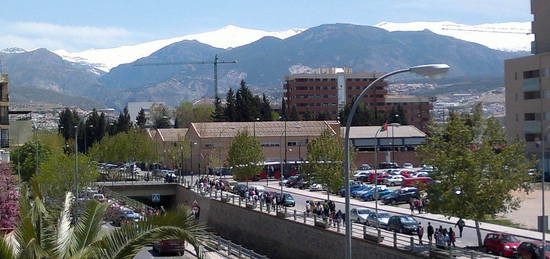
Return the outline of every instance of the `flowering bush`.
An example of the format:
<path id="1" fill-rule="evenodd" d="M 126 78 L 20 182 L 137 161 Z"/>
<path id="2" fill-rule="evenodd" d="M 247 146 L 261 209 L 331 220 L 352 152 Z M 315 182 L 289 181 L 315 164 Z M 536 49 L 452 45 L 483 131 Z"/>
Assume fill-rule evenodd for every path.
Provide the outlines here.
<path id="1" fill-rule="evenodd" d="M 19 194 L 15 177 L 12 174 L 9 165 L 6 163 L 1 162 L 0 165 L 0 229 L 10 229 L 16 227 L 17 220 L 19 213 L 18 204 Z"/>

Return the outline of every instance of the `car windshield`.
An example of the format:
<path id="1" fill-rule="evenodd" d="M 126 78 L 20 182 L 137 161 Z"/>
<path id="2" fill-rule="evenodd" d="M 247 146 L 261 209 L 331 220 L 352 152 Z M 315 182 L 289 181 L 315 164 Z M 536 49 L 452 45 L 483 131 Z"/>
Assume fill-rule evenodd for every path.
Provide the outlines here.
<path id="1" fill-rule="evenodd" d="M 400 217 L 400 221 L 404 224 L 416 224 L 417 222 L 412 217 L 404 216 L 405 217 Z"/>
<path id="2" fill-rule="evenodd" d="M 521 242 L 514 236 L 510 235 L 505 235 L 501 237 L 501 241 L 505 243 L 517 243 Z"/>
<path id="3" fill-rule="evenodd" d="M 366 214 L 370 213 L 370 211 L 366 209 L 360 209 L 362 210 L 358 210 L 358 214 Z"/>
<path id="4" fill-rule="evenodd" d="M 391 216 L 387 213 L 380 213 L 378 214 L 379 218 L 388 218 Z"/>

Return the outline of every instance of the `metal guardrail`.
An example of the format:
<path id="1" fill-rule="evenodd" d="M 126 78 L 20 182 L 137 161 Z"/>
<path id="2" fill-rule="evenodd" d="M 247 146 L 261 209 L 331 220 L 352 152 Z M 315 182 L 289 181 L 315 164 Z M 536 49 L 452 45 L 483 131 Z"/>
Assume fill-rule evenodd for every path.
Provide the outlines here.
<path id="1" fill-rule="evenodd" d="M 218 250 L 218 253 L 229 256 L 235 256 L 238 258 L 265 259 L 269 258 L 267 256 L 261 255 L 252 250 L 243 247 L 221 237 L 216 235 L 212 235 L 212 240 L 214 241 L 215 249 Z"/>
<path id="2" fill-rule="evenodd" d="M 376 243 L 387 246 L 414 253 L 423 256 L 438 258 L 443 257 L 453 258 L 457 257 L 462 258 L 497 258 L 499 257 L 474 250 L 457 247 L 448 247 L 438 248 L 424 236 L 421 245 L 417 236 L 402 234 L 383 229 L 379 229 L 354 222 L 352 225 L 352 235 L 356 238 L 365 239 L 370 236 L 369 241 L 376 242 L 378 235 L 383 239 Z M 295 221 L 304 224 L 323 228 L 329 231 L 345 234 L 345 225 L 341 222 L 331 222 L 326 218 L 318 216 L 312 213 L 308 214 L 304 211 L 271 204 L 266 204 L 259 200 L 246 199 L 235 194 L 219 190 L 211 189 L 202 189 L 184 181 L 184 185 L 204 197 L 229 203 L 233 205 L 246 208 L 289 220 Z"/>

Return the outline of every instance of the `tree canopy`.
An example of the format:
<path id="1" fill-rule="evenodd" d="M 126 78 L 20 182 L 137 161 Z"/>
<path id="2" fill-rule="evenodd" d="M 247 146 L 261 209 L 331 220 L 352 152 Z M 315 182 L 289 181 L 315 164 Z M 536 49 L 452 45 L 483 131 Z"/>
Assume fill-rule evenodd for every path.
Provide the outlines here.
<path id="1" fill-rule="evenodd" d="M 17 171 L 20 172 L 21 180 L 27 182 L 39 169 L 39 164 L 45 161 L 49 158 L 52 153 L 50 147 L 45 145 L 36 138 L 31 141 L 29 141 L 22 146 L 16 148 L 11 152 L 11 156 L 12 164 Z"/>
<path id="2" fill-rule="evenodd" d="M 194 105 L 190 102 L 182 102 L 176 109 L 176 123 L 175 128 L 189 128 L 192 122 L 208 122 L 213 120 L 212 116 L 215 110 L 214 106 L 210 104 Z"/>
<path id="3" fill-rule="evenodd" d="M 248 179 L 253 177 L 262 170 L 264 159 L 262 148 L 257 139 L 249 135 L 247 131 L 243 131 L 238 133 L 233 139 L 227 157 L 227 164 L 232 167 L 232 172 L 236 177 L 241 179 L 245 178 Z"/>
<path id="4" fill-rule="evenodd" d="M 90 156 L 95 160 L 109 162 L 134 161 L 147 162 L 157 162 L 159 159 L 157 146 L 151 138 L 147 136 L 145 131 L 143 129 L 135 128 L 127 132 L 122 132 L 112 136 L 105 136 L 100 142 L 95 144 L 90 150 Z"/>
<path id="5" fill-rule="evenodd" d="M 427 138 L 427 144 L 419 149 L 423 162 L 432 165 L 437 169 L 430 175 L 437 182 L 428 186 L 427 190 L 429 199 L 428 208 L 431 212 L 475 220 L 477 227 L 479 221 L 500 213 L 504 213 L 518 208 L 519 200 L 514 197 L 511 192 L 518 189 L 529 190 L 529 182 L 528 169 L 533 167 L 534 163 L 528 160 L 524 154 L 522 142 L 508 143 L 502 128 L 495 118 L 483 119 L 481 105 L 477 105 L 471 114 L 451 114 L 448 122 L 443 125 L 432 127 Z M 482 241 L 478 227 L 478 242 Z"/>
<path id="6" fill-rule="evenodd" d="M 236 93 L 230 88 L 227 93 L 226 98 L 226 105 L 223 107 L 220 100 L 216 99 L 213 110 L 210 117 L 215 121 L 242 122 L 249 122 L 258 120 L 263 121 L 270 121 L 274 120 L 273 113 L 270 102 L 264 93 L 261 97 L 257 95 L 253 95 L 251 91 L 244 80 L 242 80 L 239 88 Z"/>

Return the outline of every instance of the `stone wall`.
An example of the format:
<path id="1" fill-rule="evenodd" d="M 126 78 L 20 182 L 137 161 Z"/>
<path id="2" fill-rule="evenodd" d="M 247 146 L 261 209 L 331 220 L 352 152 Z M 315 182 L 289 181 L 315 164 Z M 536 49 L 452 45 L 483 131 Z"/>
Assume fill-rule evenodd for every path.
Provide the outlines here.
<path id="1" fill-rule="evenodd" d="M 206 223 L 211 230 L 226 238 L 231 240 L 270 258 L 344 258 L 344 235 L 335 232 L 323 230 L 315 227 L 283 219 L 270 215 L 202 197 L 191 191 L 179 186 L 177 192 L 176 201 L 181 204 L 190 205 L 196 200 L 201 208 L 201 220 Z M 359 239 L 354 238 L 352 242 L 353 252 L 353 258 L 386 258 L 390 259 L 405 258 L 418 258 L 415 255 Z"/>

